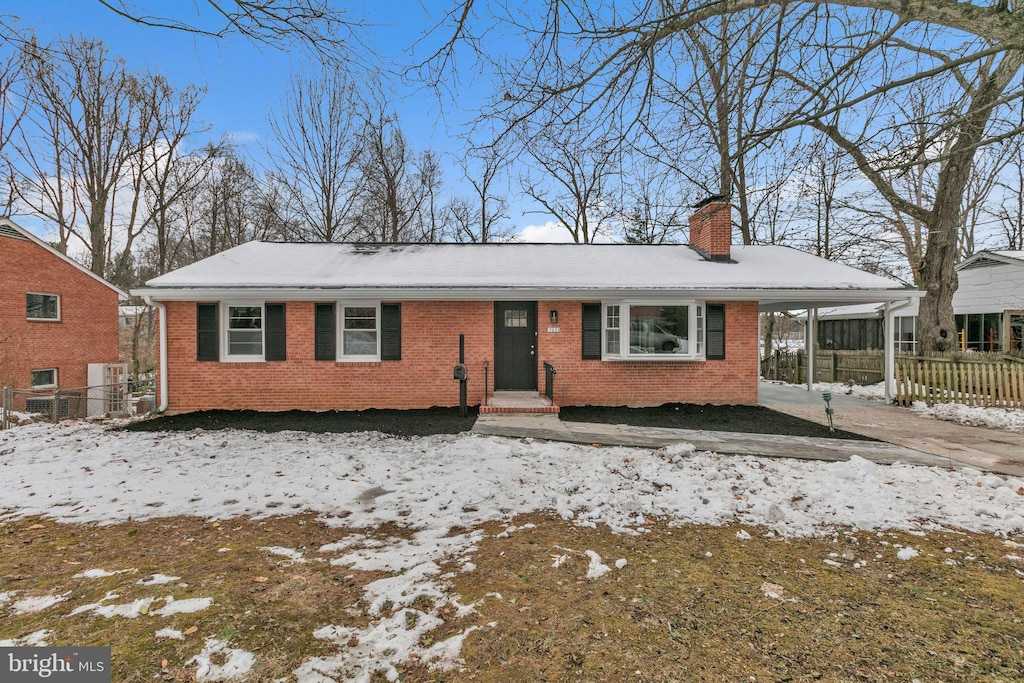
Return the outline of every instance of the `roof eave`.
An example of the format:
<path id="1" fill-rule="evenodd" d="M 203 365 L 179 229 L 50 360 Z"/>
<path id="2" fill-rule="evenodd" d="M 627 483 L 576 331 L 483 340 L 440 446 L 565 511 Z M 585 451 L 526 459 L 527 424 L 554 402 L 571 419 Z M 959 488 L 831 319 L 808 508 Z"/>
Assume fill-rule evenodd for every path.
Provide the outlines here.
<path id="1" fill-rule="evenodd" d="M 668 300 L 681 297 L 731 301 L 758 301 L 763 305 L 782 306 L 781 310 L 804 306 L 818 307 L 905 300 L 925 296 L 923 291 L 901 288 L 791 288 L 787 289 L 753 288 L 608 288 L 574 287 L 551 288 L 533 287 L 414 287 L 402 288 L 362 287 L 329 288 L 319 287 L 273 287 L 184 286 L 180 287 L 148 287 L 132 289 L 133 295 L 161 301 L 259 300 L 311 301 L 340 299 L 393 300 L 531 300 L 560 301 L 636 298 Z"/>

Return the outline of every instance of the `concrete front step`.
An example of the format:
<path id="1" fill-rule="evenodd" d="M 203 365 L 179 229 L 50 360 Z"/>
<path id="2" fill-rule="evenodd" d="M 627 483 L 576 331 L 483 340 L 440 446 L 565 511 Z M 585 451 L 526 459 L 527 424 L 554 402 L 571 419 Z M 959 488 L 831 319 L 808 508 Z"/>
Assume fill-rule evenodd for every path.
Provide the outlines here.
<path id="1" fill-rule="evenodd" d="M 500 391 L 494 393 L 488 400 L 486 405 L 480 406 L 480 414 L 511 414 L 516 413 L 555 414 L 559 413 L 559 407 L 545 397 L 532 392 L 504 392 Z"/>

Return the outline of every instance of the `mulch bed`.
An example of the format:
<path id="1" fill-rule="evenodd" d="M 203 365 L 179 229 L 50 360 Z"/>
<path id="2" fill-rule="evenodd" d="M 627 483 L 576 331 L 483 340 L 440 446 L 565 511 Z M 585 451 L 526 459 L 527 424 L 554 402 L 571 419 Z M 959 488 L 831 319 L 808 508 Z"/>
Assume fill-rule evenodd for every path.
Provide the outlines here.
<path id="1" fill-rule="evenodd" d="M 364 431 L 375 431 L 398 436 L 422 436 L 440 434 L 454 434 L 469 431 L 477 418 L 475 408 L 471 409 L 466 417 L 461 417 L 459 408 L 435 408 L 420 410 L 371 409 L 360 411 L 334 411 L 314 412 L 297 410 L 276 412 L 213 410 L 163 416 L 130 424 L 123 428 L 130 431 L 187 431 L 199 428 L 206 430 L 231 429 L 244 429 L 262 432 L 299 431 L 318 433 L 344 433 Z"/>
<path id="2" fill-rule="evenodd" d="M 469 431 L 477 419 L 476 408 L 471 408 L 467 417 L 460 416 L 458 408 L 434 408 L 419 410 L 370 409 L 361 411 L 326 411 L 322 412 L 296 411 L 271 412 L 214 410 L 164 416 L 133 423 L 123 428 L 130 431 L 187 431 L 199 428 L 207 430 L 242 429 L 264 432 L 275 432 L 288 430 L 321 433 L 343 433 L 363 431 L 375 431 L 398 436 L 422 436 L 438 434 L 454 434 Z M 585 406 L 561 408 L 560 418 L 565 421 L 769 434 L 865 440 L 873 440 L 868 437 L 841 431 L 830 433 L 824 426 L 758 406 L 724 406 L 681 404 L 666 404 L 658 407 L 642 408 Z"/>
<path id="3" fill-rule="evenodd" d="M 813 437 L 876 441 L 870 437 L 838 430 L 831 434 L 827 427 L 760 406 L 727 406 L 682 404 L 675 403 L 643 408 L 587 406 L 562 408 L 559 415 L 562 421 L 617 424 L 645 427 L 656 427 Z"/>

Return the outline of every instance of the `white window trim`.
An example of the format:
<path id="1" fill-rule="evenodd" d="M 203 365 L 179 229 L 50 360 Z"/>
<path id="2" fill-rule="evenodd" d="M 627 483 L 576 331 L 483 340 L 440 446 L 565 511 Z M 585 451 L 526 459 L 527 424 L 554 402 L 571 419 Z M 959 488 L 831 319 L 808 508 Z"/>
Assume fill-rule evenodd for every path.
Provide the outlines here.
<path id="1" fill-rule="evenodd" d="M 266 314 L 264 301 L 225 301 L 220 304 L 219 318 L 221 353 L 221 362 L 265 362 L 266 340 Z M 259 307 L 261 311 L 261 343 L 262 353 L 258 355 L 254 354 L 230 354 L 229 331 L 229 307 Z"/>
<path id="2" fill-rule="evenodd" d="M 348 301 L 336 301 L 336 362 L 380 362 L 381 350 L 381 301 L 377 300 L 367 301 Z M 348 355 L 344 354 L 345 307 L 356 307 L 367 308 L 371 307 L 375 308 L 376 353 L 372 355 L 367 354 L 361 355 Z"/>
<path id="3" fill-rule="evenodd" d="M 59 386 L 58 373 L 57 368 L 37 368 L 30 370 L 30 379 L 31 377 L 31 373 L 49 371 L 53 373 L 53 382 L 49 384 L 39 385 L 32 385 L 31 389 L 54 389 Z"/>
<path id="4" fill-rule="evenodd" d="M 689 299 L 671 300 L 614 300 L 602 301 L 601 336 L 602 361 L 653 361 L 657 362 L 674 361 L 706 361 L 706 305 L 704 301 Z M 690 352 L 685 354 L 670 353 L 634 354 L 629 353 L 630 311 L 631 306 L 690 306 L 688 337 L 687 339 Z M 619 354 L 607 354 L 607 306 L 619 306 Z M 704 309 L 705 329 L 705 338 L 699 355 L 697 351 L 697 320 L 696 309 L 698 305 Z"/>
<path id="5" fill-rule="evenodd" d="M 26 300 L 26 320 L 33 322 L 61 322 L 62 314 L 62 307 L 61 296 L 62 295 L 50 292 L 43 292 L 27 291 L 26 296 L 31 294 L 33 295 L 55 297 L 57 301 L 57 314 L 55 318 L 46 318 L 28 317 L 27 302 Z"/>

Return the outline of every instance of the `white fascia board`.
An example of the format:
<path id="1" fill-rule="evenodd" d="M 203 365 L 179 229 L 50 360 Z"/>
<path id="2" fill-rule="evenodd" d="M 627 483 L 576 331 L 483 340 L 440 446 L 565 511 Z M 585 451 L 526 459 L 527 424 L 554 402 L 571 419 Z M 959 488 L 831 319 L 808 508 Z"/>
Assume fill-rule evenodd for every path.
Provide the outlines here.
<path id="1" fill-rule="evenodd" d="M 133 295 L 164 301 L 216 301 L 228 299 L 275 301 L 326 301 L 342 299 L 352 300 L 437 301 L 506 301 L 529 300 L 557 301 L 598 300 L 642 297 L 646 299 L 663 300 L 684 298 L 722 301 L 759 301 L 764 306 L 778 306 L 780 310 L 799 308 L 808 303 L 820 307 L 860 303 L 884 303 L 922 297 L 924 292 L 908 289 L 644 289 L 622 288 L 618 289 L 562 288 L 556 290 L 529 288 L 374 288 L 231 288 L 140 288 L 131 290 Z"/>

